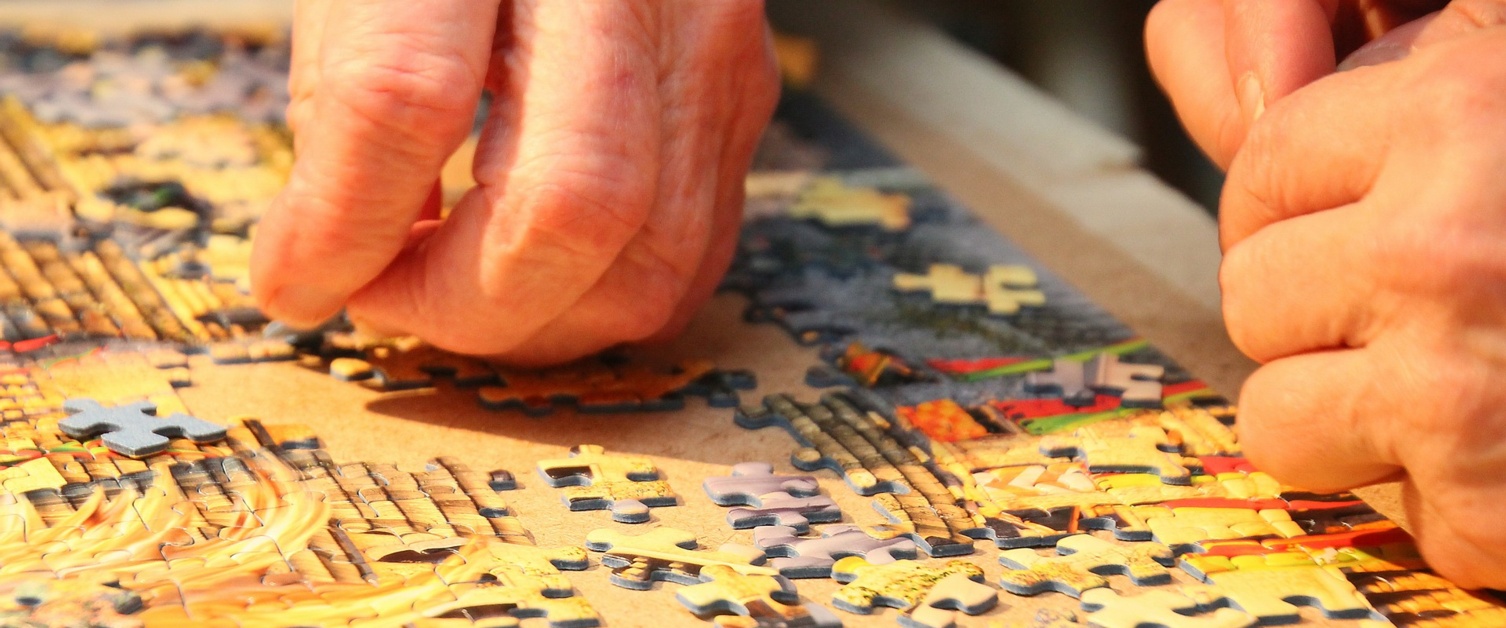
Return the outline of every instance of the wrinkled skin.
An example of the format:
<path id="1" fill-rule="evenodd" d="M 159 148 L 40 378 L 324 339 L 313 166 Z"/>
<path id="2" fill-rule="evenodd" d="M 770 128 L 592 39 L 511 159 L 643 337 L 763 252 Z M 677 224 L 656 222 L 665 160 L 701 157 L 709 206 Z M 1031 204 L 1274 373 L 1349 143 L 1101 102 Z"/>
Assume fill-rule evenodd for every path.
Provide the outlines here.
<path id="1" fill-rule="evenodd" d="M 1315 489 L 1344 489 L 1392 479 L 1403 480 L 1406 504 L 1422 552 L 1440 573 L 1467 587 L 1506 587 L 1506 407 L 1506 184 L 1506 0 L 1342 3 L 1337 0 L 1168 0 L 1157 7 L 1147 31 L 1151 62 L 1193 137 L 1230 172 L 1220 207 L 1225 317 L 1237 346 L 1262 364 L 1241 390 L 1240 434 L 1251 460 L 1286 482 Z"/>
<path id="2" fill-rule="evenodd" d="M 253 292 L 270 316 L 298 326 L 312 326 L 346 308 L 353 320 L 385 332 L 414 334 L 442 348 L 527 364 L 563 361 L 622 343 L 672 337 L 711 294 L 732 256 L 742 205 L 744 175 L 777 96 L 778 81 L 760 0 L 297 0 L 289 120 L 294 131 L 297 160 L 289 183 L 260 226 L 253 259 Z M 483 87 L 494 95 L 473 169 L 478 184 L 440 221 L 437 179 L 444 161 L 467 137 Z"/>

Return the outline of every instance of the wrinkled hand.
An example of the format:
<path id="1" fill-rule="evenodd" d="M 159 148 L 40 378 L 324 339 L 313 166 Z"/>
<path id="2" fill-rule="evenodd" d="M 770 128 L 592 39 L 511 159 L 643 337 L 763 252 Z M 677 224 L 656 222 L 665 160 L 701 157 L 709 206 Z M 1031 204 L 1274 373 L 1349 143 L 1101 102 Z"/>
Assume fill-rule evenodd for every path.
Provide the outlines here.
<path id="1" fill-rule="evenodd" d="M 296 325 L 314 325 L 346 306 L 352 318 L 382 330 L 415 334 L 442 348 L 526 363 L 563 361 L 621 343 L 674 335 L 713 291 L 733 253 L 742 204 L 744 174 L 777 96 L 778 86 L 761 0 L 297 0 L 289 122 L 295 133 L 296 163 L 288 185 L 260 224 L 253 261 L 254 292 L 269 315 Z M 475 161 L 476 186 L 440 221 L 438 179 L 443 164 L 470 132 L 483 87 L 494 95 Z"/>
<path id="2" fill-rule="evenodd" d="M 1439 572 L 1466 587 L 1506 587 L 1506 416 L 1506 208 L 1506 25 L 1506 2 L 1456 2 L 1438 17 L 1396 30 L 1352 56 L 1349 70 L 1335 74 L 1331 55 L 1305 66 L 1277 23 L 1240 24 L 1246 29 L 1268 29 L 1265 44 L 1227 44 L 1230 59 L 1245 53 L 1266 58 L 1252 72 L 1273 89 L 1258 112 L 1243 106 L 1229 85 L 1212 85 L 1232 75 L 1213 61 L 1227 45 L 1223 37 L 1204 36 L 1201 60 L 1159 61 L 1162 80 L 1209 152 L 1231 163 L 1221 207 L 1225 315 L 1235 344 L 1262 364 L 1246 383 L 1240 397 L 1240 433 L 1245 451 L 1259 466 L 1287 482 L 1315 489 L 1344 489 L 1390 479 L 1403 479 L 1406 503 L 1421 550 Z M 1191 23 L 1219 11 L 1218 2 L 1171 0 L 1183 14 L 1163 13 L 1150 28 L 1152 37 L 1192 37 Z M 1201 86 L 1184 72 L 1196 64 L 1218 77 Z M 1257 4 L 1266 8 L 1321 3 L 1295 0 Z M 1186 45 L 1162 39 L 1151 44 L 1152 51 Z"/>
<path id="3" fill-rule="evenodd" d="M 1168 94 L 1190 135 L 1217 164 L 1227 168 L 1255 120 L 1269 106 L 1302 87 L 1339 69 L 1390 61 L 1409 52 L 1490 25 L 1506 22 L 1506 0 L 1215 0 L 1163 0 L 1154 8 L 1146 27 L 1147 52 L 1156 77 Z"/>

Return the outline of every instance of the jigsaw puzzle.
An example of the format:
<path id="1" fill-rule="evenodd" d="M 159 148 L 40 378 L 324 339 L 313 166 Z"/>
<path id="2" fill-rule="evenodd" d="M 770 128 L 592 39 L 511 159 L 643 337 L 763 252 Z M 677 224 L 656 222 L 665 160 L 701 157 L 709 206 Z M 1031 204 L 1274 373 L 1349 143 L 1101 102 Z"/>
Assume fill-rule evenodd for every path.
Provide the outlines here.
<path id="1" fill-rule="evenodd" d="M 737 407 L 758 380 L 732 347 L 699 347 L 718 361 L 629 350 L 547 370 L 514 369 L 440 351 L 411 339 L 366 337 L 341 318 L 304 332 L 271 323 L 253 306 L 247 276 L 257 222 L 291 171 L 293 142 L 285 124 L 287 33 L 250 27 L 216 32 L 177 29 L 118 38 L 38 28 L 0 32 L 0 517 L 0 623 L 20 625 L 548 625 L 555 628 L 711 621 L 723 626 L 954 625 L 1240 626 L 1291 623 L 1506 626 L 1506 607 L 1490 592 L 1466 592 L 1431 572 L 1407 533 L 1349 494 L 1318 494 L 1279 484 L 1241 458 L 1233 406 L 803 91 L 788 90 L 748 178 L 748 214 L 724 288 L 745 298 L 744 320 L 816 351 L 796 369 L 821 395 L 765 390 L 761 402 Z M 375 449 L 410 456 L 412 466 L 351 459 L 367 434 L 403 433 L 413 406 L 469 416 L 451 400 L 491 411 L 430 452 L 396 442 Z M 640 533 L 540 507 L 560 498 L 573 510 L 607 508 L 618 522 L 644 522 L 680 501 L 658 469 L 665 467 L 685 489 L 701 482 L 709 500 L 674 509 Z M 304 411 L 360 426 L 323 431 L 339 448 L 284 417 Z M 653 595 L 612 589 L 667 589 L 690 613 L 645 604 Z M 764 460 L 786 455 L 805 475 L 778 475 Z M 520 484 L 512 472 L 534 465 L 544 482 Z M 571 443 L 599 439 L 630 457 L 585 444 L 563 455 Z M 716 342 L 754 331 L 733 321 Z M 766 381 L 800 381 L 760 369 Z"/>

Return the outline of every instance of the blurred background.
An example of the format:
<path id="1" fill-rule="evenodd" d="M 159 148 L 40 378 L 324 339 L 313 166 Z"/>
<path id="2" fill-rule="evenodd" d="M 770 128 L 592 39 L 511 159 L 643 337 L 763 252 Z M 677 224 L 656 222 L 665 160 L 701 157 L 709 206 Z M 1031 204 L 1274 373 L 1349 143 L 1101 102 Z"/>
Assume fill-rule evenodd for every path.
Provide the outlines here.
<path id="1" fill-rule="evenodd" d="M 1144 166 L 1210 211 L 1215 214 L 1223 175 L 1192 143 L 1178 122 L 1171 107 L 1154 82 L 1144 56 L 1143 23 L 1156 0 L 902 0 L 914 14 L 927 19 L 963 43 L 1013 69 L 1085 117 L 1128 138 L 1145 149 Z"/>

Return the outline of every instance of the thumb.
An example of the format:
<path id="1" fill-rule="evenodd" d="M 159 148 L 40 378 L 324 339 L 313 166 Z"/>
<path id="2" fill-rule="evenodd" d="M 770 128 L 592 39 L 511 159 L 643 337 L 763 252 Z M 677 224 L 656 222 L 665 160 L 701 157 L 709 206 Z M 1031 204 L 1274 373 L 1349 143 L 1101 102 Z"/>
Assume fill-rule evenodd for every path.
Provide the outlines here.
<path id="1" fill-rule="evenodd" d="M 322 21 L 302 20 L 295 23 L 295 54 L 293 102 L 289 109 L 298 157 L 286 187 L 259 224 L 252 264 L 253 292 L 264 310 L 274 318 L 295 325 L 314 325 L 339 311 L 349 296 L 376 276 L 402 251 L 414 223 L 420 219 L 444 163 L 469 133 L 490 58 L 499 4 L 469 0 L 299 0 L 300 4 L 327 3 Z"/>

